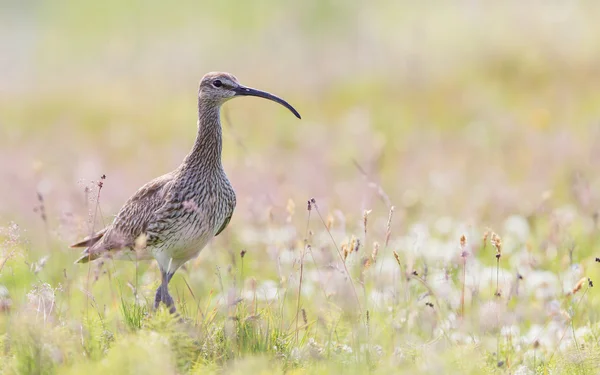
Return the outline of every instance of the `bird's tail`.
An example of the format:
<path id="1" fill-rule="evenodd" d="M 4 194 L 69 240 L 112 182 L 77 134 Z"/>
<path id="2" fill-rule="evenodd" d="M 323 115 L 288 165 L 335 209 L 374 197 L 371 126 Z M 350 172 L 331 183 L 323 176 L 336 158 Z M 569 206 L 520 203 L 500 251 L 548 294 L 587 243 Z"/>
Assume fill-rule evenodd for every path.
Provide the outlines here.
<path id="1" fill-rule="evenodd" d="M 74 263 L 87 263 L 94 260 L 99 258 L 101 254 L 97 252 L 90 252 L 88 247 Z"/>
<path id="2" fill-rule="evenodd" d="M 97 232 L 92 235 L 85 238 L 81 241 L 74 244 L 70 245 L 71 248 L 85 247 L 89 247 L 94 245 L 96 243 L 103 237 L 106 232 L 108 228 L 108 227 Z"/>
<path id="3" fill-rule="evenodd" d="M 70 246 L 71 248 L 86 247 L 79 258 L 74 263 L 86 263 L 93 260 L 98 259 L 101 255 L 101 248 L 103 247 L 102 240 L 108 228 L 108 227 L 99 231 L 92 235 L 85 238 L 81 241 L 74 244 Z"/>

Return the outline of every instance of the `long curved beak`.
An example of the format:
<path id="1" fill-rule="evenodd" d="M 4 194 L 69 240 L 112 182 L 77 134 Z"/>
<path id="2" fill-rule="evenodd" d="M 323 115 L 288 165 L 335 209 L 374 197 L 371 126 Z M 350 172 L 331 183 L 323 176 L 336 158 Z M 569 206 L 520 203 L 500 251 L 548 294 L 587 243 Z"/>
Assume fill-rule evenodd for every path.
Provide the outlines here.
<path id="1" fill-rule="evenodd" d="M 301 119 L 300 114 L 288 103 L 284 100 L 274 95 L 267 92 L 247 87 L 241 85 L 234 89 L 236 96 L 254 96 L 267 99 L 275 102 L 280 104 L 285 107 L 289 110 L 299 119 Z"/>

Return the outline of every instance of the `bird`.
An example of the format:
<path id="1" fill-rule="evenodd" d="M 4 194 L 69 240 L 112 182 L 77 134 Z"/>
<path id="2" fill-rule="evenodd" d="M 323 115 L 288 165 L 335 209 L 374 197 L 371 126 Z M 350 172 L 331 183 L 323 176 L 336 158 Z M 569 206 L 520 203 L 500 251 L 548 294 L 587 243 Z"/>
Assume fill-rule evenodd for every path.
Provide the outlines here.
<path id="1" fill-rule="evenodd" d="M 85 263 L 104 257 L 128 260 L 156 260 L 161 273 L 161 282 L 155 294 L 154 309 L 158 309 L 162 301 L 172 314 L 177 310 L 168 289 L 169 283 L 176 271 L 189 260 L 197 257 L 210 240 L 223 232 L 231 220 L 236 204 L 236 194 L 222 166 L 222 131 L 220 112 L 222 105 L 230 99 L 242 96 L 252 96 L 271 100 L 285 107 L 301 120 L 300 114 L 288 102 L 270 93 L 241 85 L 233 74 L 222 72 L 211 72 L 204 75 L 199 84 L 197 133 L 194 145 L 181 164 L 174 170 L 150 181 L 137 190 L 120 209 L 111 224 L 71 246 L 85 249 L 75 263 Z"/>

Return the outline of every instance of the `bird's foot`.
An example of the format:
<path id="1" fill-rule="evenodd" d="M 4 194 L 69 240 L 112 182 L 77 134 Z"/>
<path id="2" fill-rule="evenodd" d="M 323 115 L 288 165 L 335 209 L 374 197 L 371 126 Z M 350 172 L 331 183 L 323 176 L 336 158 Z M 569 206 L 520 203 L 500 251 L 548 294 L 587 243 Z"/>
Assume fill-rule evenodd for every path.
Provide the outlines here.
<path id="1" fill-rule="evenodd" d="M 167 293 L 167 294 L 164 300 L 163 301 L 171 314 L 175 314 L 176 312 L 176 308 L 172 297 Z"/>
<path id="2" fill-rule="evenodd" d="M 156 292 L 154 304 L 154 308 L 156 311 L 159 307 L 162 301 L 168 309 L 171 314 L 173 314 L 177 311 L 173 299 L 168 292 L 168 289 L 161 285 Z"/>

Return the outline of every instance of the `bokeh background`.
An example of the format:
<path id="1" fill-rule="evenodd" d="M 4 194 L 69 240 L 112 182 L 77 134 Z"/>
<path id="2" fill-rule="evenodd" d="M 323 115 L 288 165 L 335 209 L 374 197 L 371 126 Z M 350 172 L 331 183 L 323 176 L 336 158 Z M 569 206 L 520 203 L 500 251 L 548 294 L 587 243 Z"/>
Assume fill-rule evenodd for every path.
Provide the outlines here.
<path id="1" fill-rule="evenodd" d="M 378 181 L 397 206 L 420 205 L 422 215 L 459 215 L 466 218 L 500 219 L 508 213 L 528 213 L 547 189 L 556 193 L 558 199 L 567 199 L 574 174 L 583 174 L 597 187 L 593 166 L 599 158 L 598 98 L 600 46 L 595 18 L 598 10 L 593 2 L 572 4 L 509 3 L 504 4 L 464 2 L 460 5 L 319 1 L 293 2 L 179 2 L 175 5 L 158 2 L 84 2 L 56 1 L 4 3 L 2 15 L 1 99 L 2 145 L 2 215 L 28 216 L 37 189 L 52 201 L 70 204 L 81 189 L 77 182 L 107 175 L 104 205 L 106 213 L 115 212 L 129 195 L 146 180 L 176 167 L 193 143 L 196 126 L 196 89 L 204 72 L 219 70 L 233 72 L 243 83 L 275 93 L 289 100 L 304 116 L 300 123 L 276 105 L 256 99 L 237 100 L 225 106 L 229 122 L 224 133 L 224 164 L 241 199 L 234 221 L 242 220 L 249 211 L 266 204 L 284 206 L 288 197 L 300 201 L 314 196 L 358 214 L 378 203 L 354 164 L 355 160 L 372 179 Z"/>
<path id="2" fill-rule="evenodd" d="M 440 240 L 429 247 L 435 259 L 453 259 L 460 231 L 478 243 L 485 228 L 514 235 L 524 244 L 542 251 L 548 264 L 569 267 L 567 243 L 586 248 L 577 261 L 592 259 L 597 247 L 589 237 L 597 231 L 600 185 L 600 2 L 435 2 L 310 0 L 304 1 L 101 1 L 4 1 L 0 3 L 0 220 L 8 243 L 19 243 L 20 259 L 4 245 L 6 267 L 0 276 L 17 310 L 34 283 L 82 283 L 88 270 L 71 264 L 78 254 L 66 245 L 108 222 L 124 202 L 141 184 L 176 167 L 191 148 L 196 132 L 196 96 L 198 82 L 206 71 L 230 71 L 244 84 L 279 95 L 295 106 L 304 118 L 300 121 L 276 104 L 253 98 L 236 99 L 224 105 L 224 167 L 238 195 L 238 205 L 228 230 L 207 247 L 191 269 L 190 284 L 200 297 L 219 284 L 211 274 L 215 267 L 226 268 L 243 248 L 256 255 L 246 272 L 280 281 L 279 248 L 304 236 L 307 200 L 314 197 L 323 215 L 338 229 L 336 241 L 362 236 L 363 210 L 372 210 L 369 217 L 382 243 L 390 206 L 395 206 L 392 234 L 400 252 L 417 228 Z M 119 298 L 101 291 L 111 289 L 109 280 L 100 280 L 96 297 L 108 304 Z M 44 258 L 43 269 L 28 276 L 13 270 L 27 268 Z M 156 270 L 150 264 L 145 293 L 151 296 Z M 114 270 L 124 269 L 123 283 L 131 279 L 133 267 L 117 263 Z M 105 173 L 98 211 L 94 211 L 98 180 Z M 508 275 L 515 271 L 515 262 L 506 265 Z M 317 220 L 313 231 L 323 232 Z M 298 272 L 292 261 L 289 273 Z M 173 280 L 184 291 L 182 280 Z"/>

